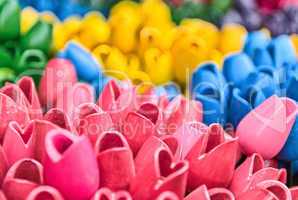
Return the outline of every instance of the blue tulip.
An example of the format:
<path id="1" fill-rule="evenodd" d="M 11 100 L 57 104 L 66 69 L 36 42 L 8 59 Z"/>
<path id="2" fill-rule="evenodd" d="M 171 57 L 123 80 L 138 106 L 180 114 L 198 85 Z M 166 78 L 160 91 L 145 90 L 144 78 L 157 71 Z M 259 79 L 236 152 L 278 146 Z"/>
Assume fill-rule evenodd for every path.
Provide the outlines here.
<path id="1" fill-rule="evenodd" d="M 269 39 L 265 33 L 261 31 L 256 31 L 248 33 L 245 43 L 243 51 L 250 57 L 253 58 L 256 49 L 265 49 L 267 46 L 269 42 Z"/>
<path id="2" fill-rule="evenodd" d="M 298 123 L 298 117 L 297 115 L 296 119 L 286 143 L 282 149 L 279 153 L 278 155 L 278 159 L 284 160 L 287 161 L 293 161 L 298 160 Z"/>
<path id="3" fill-rule="evenodd" d="M 88 50 L 87 50 L 78 44 L 74 42 L 69 42 L 63 52 L 59 53 L 58 57 L 69 59 L 74 65 L 79 78 L 80 79 L 87 82 L 91 82 L 98 79 L 98 77 L 102 76 L 101 66 L 100 65 Z"/>
<path id="4" fill-rule="evenodd" d="M 298 74 L 296 73 L 297 74 L 292 74 L 292 76 L 290 77 L 288 85 L 287 84 L 286 96 L 291 98 L 295 100 L 297 103 L 298 101 Z"/>
<path id="5" fill-rule="evenodd" d="M 218 88 L 219 87 L 214 87 L 214 85 L 210 85 L 206 84 L 202 89 L 197 90 L 192 94 L 194 98 L 202 103 L 203 107 L 203 122 L 208 125 L 212 124 L 213 123 L 220 123 L 224 125 L 226 124 L 227 116 L 227 109 L 230 91 L 230 85 L 226 85 L 222 87 Z"/>
<path id="6" fill-rule="evenodd" d="M 237 53 L 229 56 L 224 60 L 223 69 L 223 74 L 227 81 L 234 84 L 236 87 L 244 81 L 250 73 L 255 71 L 255 67 L 251 60 L 246 54 L 242 53 Z"/>
<path id="7" fill-rule="evenodd" d="M 163 85 L 159 86 L 157 86 L 155 88 L 155 94 L 159 96 L 166 95 L 170 101 L 174 98 L 180 94 L 181 94 L 180 88 L 177 84 L 173 82 L 170 82 Z"/>
<path id="8" fill-rule="evenodd" d="M 271 40 L 270 44 L 268 46 L 268 50 L 273 60 L 273 63 L 275 67 L 280 67 L 284 65 L 285 64 L 292 64 L 296 63 L 296 55 L 294 47 L 288 35 L 281 35 Z"/>
<path id="9" fill-rule="evenodd" d="M 206 63 L 201 65 L 193 72 L 192 76 L 191 85 L 191 90 L 192 92 L 196 92 L 195 90 L 202 88 L 203 85 L 204 87 L 204 84 L 210 84 L 216 87 L 220 87 L 224 85 L 225 83 L 224 77 L 223 76 L 214 63 Z"/>
<path id="10" fill-rule="evenodd" d="M 98 78 L 98 79 L 93 80 L 91 84 L 93 87 L 96 93 L 96 96 L 97 98 L 102 91 L 104 87 L 112 78 L 107 76 L 101 76 L 99 77 Z"/>
<path id="11" fill-rule="evenodd" d="M 254 63 L 257 67 L 260 66 L 264 66 L 264 65 L 268 66 L 272 66 L 273 64 L 273 62 L 271 56 L 268 51 L 267 49 L 261 48 L 257 48 L 254 53 L 252 59 Z"/>

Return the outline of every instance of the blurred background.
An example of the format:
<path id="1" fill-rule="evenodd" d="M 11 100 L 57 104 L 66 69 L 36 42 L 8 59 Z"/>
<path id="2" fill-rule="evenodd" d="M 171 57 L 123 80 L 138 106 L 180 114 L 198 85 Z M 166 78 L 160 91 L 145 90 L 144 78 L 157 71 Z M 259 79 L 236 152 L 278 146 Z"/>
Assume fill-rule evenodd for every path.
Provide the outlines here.
<path id="1" fill-rule="evenodd" d="M 167 0 L 166 3 L 170 6 L 173 20 L 178 24 L 184 18 L 200 18 L 220 26 L 226 23 L 238 23 L 244 25 L 247 29 L 249 31 L 257 30 L 264 27 L 269 29 L 274 37 L 281 34 L 290 34 L 298 32 L 298 0 Z M 62 20 L 71 15 L 78 15 L 82 16 L 90 10 L 100 10 L 105 16 L 109 15 L 110 8 L 115 4 L 122 0 L 19 0 L 23 7 L 31 6 L 40 11 L 52 11 Z"/>

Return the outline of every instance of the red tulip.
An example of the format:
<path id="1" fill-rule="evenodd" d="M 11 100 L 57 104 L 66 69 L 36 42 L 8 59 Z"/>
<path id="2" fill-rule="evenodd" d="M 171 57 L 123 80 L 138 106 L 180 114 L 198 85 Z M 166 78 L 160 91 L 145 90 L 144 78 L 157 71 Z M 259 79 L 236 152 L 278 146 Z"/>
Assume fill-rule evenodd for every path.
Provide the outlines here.
<path id="1" fill-rule="evenodd" d="M 202 121 L 203 113 L 202 105 L 199 101 L 189 100 L 184 97 L 180 95 L 176 97 L 165 107 L 164 112 L 164 122 L 167 128 L 167 132 L 170 133 L 174 133 L 178 127 L 179 128 L 183 123 L 189 122 L 193 122 L 193 121 L 197 122 L 201 122 Z"/>
<path id="2" fill-rule="evenodd" d="M 257 184 L 257 185 L 246 192 L 240 195 L 237 199 L 242 200 L 262 199 L 279 200 L 290 200 L 291 198 L 291 193 L 287 186 L 280 182 L 278 181 L 268 180 Z"/>
<path id="3" fill-rule="evenodd" d="M 202 186 L 201 186 L 196 189 L 184 198 L 184 200 L 214 200 L 218 199 L 223 200 L 235 200 L 233 193 L 228 190 L 224 188 L 217 188 L 209 189 L 209 191 L 205 185 L 204 185 Z"/>
<path id="4" fill-rule="evenodd" d="M 160 147 L 154 151 L 154 154 L 147 155 L 143 160 L 144 162 L 138 166 L 137 173 L 131 183 L 130 192 L 133 198 L 139 200 L 154 199 L 158 196 L 165 191 L 169 191 L 175 193 L 181 200 L 183 197 L 185 192 L 188 172 L 189 166 L 187 161 L 181 161 L 175 162 L 172 153 L 166 148 Z"/>
<path id="5" fill-rule="evenodd" d="M 64 200 L 64 199 L 60 193 L 59 192 L 59 191 L 52 187 L 48 186 L 39 186 L 32 190 L 28 195 L 25 200 Z"/>
<path id="6" fill-rule="evenodd" d="M 76 83 L 72 85 L 67 85 L 63 87 L 61 94 L 57 97 L 57 99 L 55 107 L 61 110 L 67 114 L 70 118 L 73 118 L 74 110 L 81 104 L 94 102 L 95 98 L 95 96 L 93 88 L 89 85 L 85 83 Z"/>
<path id="7" fill-rule="evenodd" d="M 39 185 L 43 184 L 43 169 L 42 165 L 38 162 L 34 160 L 30 159 L 23 159 L 18 161 L 9 169 L 3 182 L 2 188 L 8 200 L 16 200 L 25 199 L 30 192 Z"/>
<path id="8" fill-rule="evenodd" d="M 76 131 L 73 125 L 71 120 L 70 120 L 68 115 L 64 112 L 61 110 L 57 108 L 52 108 L 44 115 L 43 119 L 56 125 L 71 132 L 75 133 Z"/>
<path id="9" fill-rule="evenodd" d="M 107 187 L 114 190 L 128 189 L 129 184 L 132 179 L 135 175 L 135 171 L 134 164 L 133 155 L 131 151 L 127 142 L 122 134 L 116 131 L 106 131 L 101 134 L 98 139 L 96 143 L 95 148 L 97 156 L 97 160 L 101 177 L 101 187 Z"/>
<path id="10" fill-rule="evenodd" d="M 30 120 L 28 110 L 24 100 L 25 99 L 24 95 L 20 89 L 20 88 L 12 84 L 10 84 L 1 89 L 0 94 L 0 106 L 1 104 L 0 111 L 0 122 L 1 120 L 0 129 L 0 142 L 1 144 L 7 127 L 10 121 L 15 121 L 21 125 L 21 126 L 25 126 L 29 121 Z"/>
<path id="11" fill-rule="evenodd" d="M 14 121 L 13 121 L 8 124 L 3 143 L 3 149 L 7 157 L 9 166 L 10 166 L 18 160 L 24 158 L 33 158 L 34 156 L 35 141 L 34 140 L 34 121 L 31 121 L 25 129 L 22 129 L 18 123 Z"/>
<path id="12" fill-rule="evenodd" d="M 119 127 L 121 127 L 122 121 L 124 119 L 128 112 L 132 110 L 134 106 L 134 102 L 135 94 L 133 87 L 129 84 L 121 87 L 119 84 L 117 84 L 115 80 L 112 80 L 106 84 L 103 90 L 98 99 L 97 105 L 110 114 L 112 118 L 114 124 L 119 124 Z"/>
<path id="13" fill-rule="evenodd" d="M 286 183 L 286 179 L 287 173 L 285 169 L 281 169 L 279 170 L 274 168 L 268 167 L 265 168 L 263 159 L 260 155 L 256 154 L 253 154 L 253 155 L 249 157 L 235 170 L 234 174 L 233 179 L 230 186 L 231 191 L 235 194 L 236 197 L 240 196 L 243 193 L 254 187 L 259 183 L 268 180 L 277 180 L 283 182 L 281 183 Z"/>
<path id="14" fill-rule="evenodd" d="M 17 84 L 19 87 L 23 92 L 23 93 L 26 97 L 27 104 L 29 111 L 30 119 L 41 119 L 42 117 L 42 111 L 40 102 L 38 96 L 37 91 L 33 80 L 31 77 L 23 76 L 17 83 Z"/>
<path id="15" fill-rule="evenodd" d="M 105 112 L 95 104 L 91 103 L 84 103 L 86 104 L 82 104 L 76 109 L 78 110 L 74 117 L 74 121 L 76 129 L 79 134 L 80 135 L 84 134 L 84 135 L 88 136 L 93 145 L 95 145 L 95 143 L 100 134 L 105 131 L 112 130 L 114 125 L 110 116 L 107 112 Z"/>
<path id="16" fill-rule="evenodd" d="M 120 191 L 114 192 L 107 188 L 103 187 L 104 188 L 99 189 L 95 194 L 91 200 L 132 200 L 131 196 L 130 195 L 127 191 Z"/>
<path id="17" fill-rule="evenodd" d="M 8 169 L 8 163 L 7 158 L 3 149 L 1 145 L 0 146 L 0 186 L 1 186 L 5 176 Z"/>
<path id="18" fill-rule="evenodd" d="M 200 138 L 197 142 L 192 148 L 187 158 L 189 161 L 190 167 L 189 174 L 188 185 L 188 189 L 193 190 L 204 183 L 208 188 L 219 187 L 228 187 L 232 179 L 238 155 L 238 139 L 225 139 L 225 134 L 220 125 L 216 124 L 211 124 L 208 131 L 208 134 L 201 134 Z"/>
<path id="19" fill-rule="evenodd" d="M 149 103 L 143 103 L 137 111 L 131 112 L 128 113 L 123 123 L 123 133 L 126 139 L 129 144 L 131 149 L 135 156 L 145 141 L 150 137 L 158 134 L 156 130 L 156 126 L 158 122 L 160 116 L 160 112 L 157 106 L 153 104 Z"/>

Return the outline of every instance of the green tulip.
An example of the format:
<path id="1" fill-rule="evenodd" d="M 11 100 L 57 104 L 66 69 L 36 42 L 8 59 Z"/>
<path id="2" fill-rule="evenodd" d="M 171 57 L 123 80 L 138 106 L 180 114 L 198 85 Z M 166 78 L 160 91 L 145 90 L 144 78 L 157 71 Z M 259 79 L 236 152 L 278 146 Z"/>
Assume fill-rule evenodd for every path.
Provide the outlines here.
<path id="1" fill-rule="evenodd" d="M 52 39 L 52 25 L 46 22 L 39 20 L 34 24 L 30 30 L 21 37 L 21 45 L 23 49 L 37 49 L 41 50 L 45 53 L 47 54 L 49 51 L 51 47 Z"/>
<path id="2" fill-rule="evenodd" d="M 9 68 L 5 67 L 1 67 L 3 68 L 0 68 L 0 87 L 2 87 L 5 83 L 6 82 L 14 82 L 16 78 L 16 76 L 13 70 Z"/>
<path id="3" fill-rule="evenodd" d="M 20 58 L 15 66 L 15 69 L 18 74 L 21 73 L 23 73 L 25 71 L 32 71 L 32 73 L 36 73 L 33 71 L 36 69 L 42 69 L 45 65 L 47 61 L 46 55 L 40 50 L 36 49 L 27 49 L 29 50 L 25 50 L 20 57 Z"/>
<path id="4" fill-rule="evenodd" d="M 16 39 L 19 37 L 20 33 L 20 8 L 18 4 L 15 0 L 8 0 L 10 1 L 5 0 L 1 0 L 0 3 L 0 40 L 9 40 Z"/>
<path id="5" fill-rule="evenodd" d="M 12 56 L 6 48 L 1 46 L 0 49 L 0 66 L 12 66 L 13 64 L 13 60 Z"/>

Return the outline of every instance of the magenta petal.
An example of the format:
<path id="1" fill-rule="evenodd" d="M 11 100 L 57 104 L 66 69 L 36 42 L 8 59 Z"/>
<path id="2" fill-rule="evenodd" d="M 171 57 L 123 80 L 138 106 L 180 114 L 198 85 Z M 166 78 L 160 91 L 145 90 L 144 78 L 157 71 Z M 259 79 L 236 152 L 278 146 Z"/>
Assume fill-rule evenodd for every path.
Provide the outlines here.
<path id="1" fill-rule="evenodd" d="M 66 199 L 79 200 L 84 200 L 90 198 L 99 186 L 99 176 L 98 167 L 94 151 L 90 142 L 86 136 L 77 136 L 65 130 L 59 129 L 50 131 L 47 135 L 45 141 L 46 157 L 44 163 L 45 171 L 44 175 L 45 179 L 45 183 L 58 189 Z"/>
<path id="2" fill-rule="evenodd" d="M 269 167 L 265 168 L 264 167 L 264 162 L 261 156 L 257 154 L 253 154 L 252 156 L 247 158 L 235 171 L 232 182 L 230 186 L 231 191 L 235 194 L 236 197 L 247 191 L 251 188 L 255 187 L 258 183 L 268 180 L 276 180 L 280 181 L 285 184 L 286 180 L 287 173 L 285 169 L 277 169 Z"/>
<path id="3" fill-rule="evenodd" d="M 122 134 L 116 131 L 106 131 L 101 134 L 98 139 L 96 143 L 97 163 L 98 161 L 99 170 L 101 175 L 100 179 L 101 183 L 101 187 L 107 187 L 114 190 L 128 189 L 129 184 L 132 179 L 135 175 L 135 171 L 134 164 L 133 155 L 131 151 L 127 142 Z"/>
<path id="4" fill-rule="evenodd" d="M 48 186 L 38 186 L 29 193 L 25 200 L 64 200 L 64 199 L 60 193 L 59 192 L 59 191 L 52 187 Z"/>
<path id="5" fill-rule="evenodd" d="M 32 120 L 27 127 L 23 130 L 17 122 L 13 121 L 8 124 L 8 125 L 3 142 L 3 149 L 7 157 L 9 166 L 10 166 L 18 160 L 24 158 L 33 158 L 34 156 L 35 141 L 34 140 L 34 123 Z"/>
<path id="6" fill-rule="evenodd" d="M 18 161 L 17 161 L 8 171 L 3 183 L 2 187 L 7 199 L 12 200 L 16 200 L 25 199 L 30 192 L 39 185 L 43 184 L 43 169 L 42 165 L 38 162 L 34 160 L 30 159 L 23 159 Z"/>
<path id="7" fill-rule="evenodd" d="M 132 200 L 132 199 L 130 195 L 127 191 L 122 190 L 115 192 L 112 191 L 108 188 L 102 187 L 104 188 L 99 189 L 95 194 L 91 200 Z"/>
<path id="8" fill-rule="evenodd" d="M 179 199 L 175 193 L 168 191 L 164 191 L 166 192 L 162 192 L 156 199 L 157 200 L 179 200 Z"/>
<path id="9" fill-rule="evenodd" d="M 0 92 L 0 103 L 1 107 L 0 118 L 1 123 L 0 126 L 0 143 L 2 142 L 7 126 L 10 121 L 15 121 L 21 125 L 21 126 L 25 126 L 29 121 L 30 120 L 29 116 L 28 111 L 25 106 L 21 106 L 14 101 L 13 99 L 6 95 Z"/>
<path id="10" fill-rule="evenodd" d="M 1 186 L 5 176 L 8 169 L 8 163 L 7 158 L 3 149 L 1 145 L 0 146 L 0 186 Z"/>
<path id="11" fill-rule="evenodd" d="M 209 190 L 207 188 L 204 184 L 196 189 L 184 198 L 184 200 L 223 200 L 235 200 L 233 193 L 228 190 L 224 188 L 213 188 Z"/>
<path id="12" fill-rule="evenodd" d="M 23 76 L 17 83 L 17 84 L 23 92 L 27 99 L 28 103 L 29 114 L 31 119 L 41 119 L 42 117 L 42 111 L 41 106 L 37 92 L 34 82 L 32 78 L 27 76 Z"/>
<path id="13" fill-rule="evenodd" d="M 139 169 L 131 184 L 130 191 L 134 199 L 145 200 L 153 199 L 165 191 L 170 191 L 176 194 L 178 198 L 182 199 L 185 193 L 187 177 L 189 166 L 187 161 L 174 162 L 173 157 L 170 150 L 161 146 L 160 148 L 156 149 L 153 156 L 153 161 L 152 158 L 152 154 L 148 155 L 149 156 L 143 159 L 148 161 L 143 163 L 143 165 L 139 166 Z"/>
<path id="14" fill-rule="evenodd" d="M 228 141 L 221 144 L 216 147 L 209 152 L 201 155 L 197 155 L 197 157 L 193 157 L 189 159 L 190 165 L 189 177 L 193 177 L 190 179 L 188 179 L 188 189 L 192 190 L 201 185 L 204 184 L 209 188 L 218 187 L 228 187 L 232 179 L 237 158 L 238 143 L 238 139 L 234 139 L 229 141 Z"/>
<path id="15" fill-rule="evenodd" d="M 75 133 L 76 131 L 67 114 L 61 110 L 56 108 L 52 108 L 44 115 L 43 119 L 52 123 L 60 127 L 61 128 L 65 129 L 71 132 Z"/>
<path id="16" fill-rule="evenodd" d="M 105 131 L 112 130 L 113 130 L 114 125 L 110 116 L 107 112 L 105 112 L 95 104 L 91 103 L 86 103 L 78 107 L 78 112 L 74 118 L 75 126 L 79 134 L 80 135 L 84 134 L 84 135 L 88 136 L 93 145 L 95 145 L 95 143 L 100 134 Z"/>

